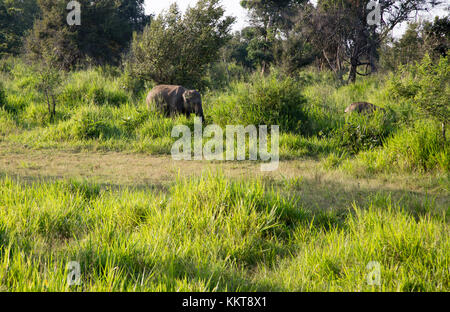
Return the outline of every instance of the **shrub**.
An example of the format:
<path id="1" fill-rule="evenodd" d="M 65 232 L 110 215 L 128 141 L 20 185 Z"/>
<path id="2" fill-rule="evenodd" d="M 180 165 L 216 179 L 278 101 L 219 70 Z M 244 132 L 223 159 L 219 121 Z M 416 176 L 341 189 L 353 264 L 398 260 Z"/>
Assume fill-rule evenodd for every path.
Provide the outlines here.
<path id="1" fill-rule="evenodd" d="M 252 78 L 252 83 L 234 83 L 229 92 L 223 95 L 210 99 L 210 114 L 215 122 L 222 125 L 231 125 L 235 124 L 250 125 L 279 125 L 281 130 L 289 132 L 301 132 L 305 130 L 306 117 L 302 109 L 305 101 L 300 88 L 293 79 L 280 77 L 275 74 L 263 78 L 256 74 Z"/>
<path id="2" fill-rule="evenodd" d="M 49 119 L 49 114 L 47 109 L 46 106 L 41 103 L 38 104 L 34 103 L 30 103 L 24 110 L 22 114 L 21 115 L 21 120 L 23 121 L 26 126 L 43 126 L 48 125 Z"/>
<path id="3" fill-rule="evenodd" d="M 29 104 L 29 103 L 33 102 L 33 96 L 30 94 L 20 94 L 14 93 L 16 94 L 8 94 L 8 96 L 3 107 L 9 112 L 16 115 L 25 110 Z"/>
<path id="4" fill-rule="evenodd" d="M 9 74 L 11 71 L 13 67 L 14 58 L 10 57 L 11 58 L 1 58 L 0 61 L 0 72 L 2 73 Z"/>
<path id="5" fill-rule="evenodd" d="M 151 115 L 150 111 L 145 109 L 143 110 L 139 110 L 133 109 L 126 117 L 122 117 L 121 120 L 121 124 L 125 131 L 129 135 L 133 133 L 147 121 L 151 116 Z"/>
<path id="6" fill-rule="evenodd" d="M 139 129 L 138 133 L 141 138 L 148 138 L 152 139 L 159 138 L 171 138 L 171 134 L 173 127 L 180 124 L 184 124 L 188 126 L 193 130 L 193 124 L 192 120 L 187 120 L 186 116 L 180 116 L 175 119 L 169 118 L 162 118 L 158 115 L 151 115 L 142 125 Z"/>
<path id="7" fill-rule="evenodd" d="M 413 66 L 401 68 L 398 75 L 394 75 L 391 79 L 390 83 L 391 91 L 396 98 L 403 99 L 411 102 L 419 108 L 427 117 L 432 118 L 441 123 L 442 139 L 446 141 L 446 127 L 450 118 L 450 65 L 447 57 L 441 57 L 438 63 L 434 64 L 427 53 L 421 63 Z"/>
<path id="8" fill-rule="evenodd" d="M 145 81 L 135 76 L 126 69 L 125 70 L 125 71 L 118 79 L 119 84 L 120 88 L 127 92 L 131 93 L 134 97 L 141 95 L 139 94 L 141 93 L 152 89 L 153 85 L 152 85 Z"/>
<path id="9" fill-rule="evenodd" d="M 385 113 L 381 111 L 377 111 L 372 115 L 367 115 L 351 114 L 346 117 L 346 121 L 344 125 L 334 131 L 332 135 L 336 145 L 341 151 L 350 153 L 351 154 L 356 154 L 361 151 L 372 149 L 382 145 L 385 138 L 390 134 L 393 129 L 393 118 L 389 113 Z"/>
<path id="10" fill-rule="evenodd" d="M 224 9 L 217 0 L 201 0 L 193 7 L 188 8 L 183 15 L 174 4 L 168 11 L 159 15 L 139 34 L 135 34 L 131 46 L 131 55 L 127 65 L 134 74 L 143 80 L 154 81 L 159 84 L 177 84 L 192 88 L 202 88 L 202 79 L 209 64 L 217 60 L 220 48 L 225 45 L 229 37 L 229 29 L 234 21 L 233 17 L 224 17 Z"/>
<path id="11" fill-rule="evenodd" d="M 439 130 L 434 124 L 429 121 L 419 121 L 409 128 L 403 128 L 394 135 L 387 139 L 384 147 L 360 153 L 355 160 L 344 164 L 344 168 L 354 171 L 359 169 L 373 173 L 387 171 L 416 171 L 423 172 L 435 170 L 446 172 L 450 172 L 450 144 L 447 143 L 442 147 Z"/>
<path id="12" fill-rule="evenodd" d="M 208 69 L 204 84 L 211 90 L 218 90 L 223 89 L 230 85 L 231 81 L 240 81 L 245 80 L 248 76 L 248 71 L 241 65 L 234 63 L 228 63 L 221 61 L 223 62 L 217 62 L 211 65 Z"/>
<path id="13" fill-rule="evenodd" d="M 324 71 L 322 72 L 317 72 L 313 70 L 309 70 L 298 75 L 297 79 L 302 80 L 305 86 L 303 93 L 307 100 L 304 110 L 307 115 L 309 135 L 330 136 L 333 132 L 344 124 L 346 115 L 344 113 L 346 107 L 354 102 L 367 101 L 385 107 L 391 107 L 396 103 L 392 103 L 382 75 L 374 75 L 360 79 L 356 83 L 348 85 L 341 85 L 332 73 Z"/>

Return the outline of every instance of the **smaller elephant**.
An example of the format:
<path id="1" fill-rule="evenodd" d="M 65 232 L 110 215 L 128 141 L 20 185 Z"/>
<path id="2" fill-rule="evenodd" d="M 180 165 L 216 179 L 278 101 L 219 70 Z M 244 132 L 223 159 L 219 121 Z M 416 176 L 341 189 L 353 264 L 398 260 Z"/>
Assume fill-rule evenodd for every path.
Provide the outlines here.
<path id="1" fill-rule="evenodd" d="M 372 113 L 376 110 L 380 110 L 384 112 L 385 112 L 385 109 L 377 106 L 370 103 L 364 102 L 357 102 L 352 104 L 346 108 L 345 113 L 357 112 L 358 113 Z"/>
<path id="2" fill-rule="evenodd" d="M 189 90 L 181 86 L 171 85 L 157 85 L 149 93 L 146 100 L 148 108 L 151 108 L 152 104 L 159 110 L 167 116 L 172 116 L 178 114 L 184 114 L 189 117 L 193 113 L 200 117 L 204 120 L 204 116 L 202 106 L 202 101 L 200 93 L 195 90 Z"/>

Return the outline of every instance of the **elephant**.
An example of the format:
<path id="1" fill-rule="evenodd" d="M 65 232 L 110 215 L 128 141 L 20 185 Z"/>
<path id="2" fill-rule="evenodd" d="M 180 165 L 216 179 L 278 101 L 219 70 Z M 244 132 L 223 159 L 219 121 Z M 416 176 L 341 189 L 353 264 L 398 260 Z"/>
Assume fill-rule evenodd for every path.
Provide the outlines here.
<path id="1" fill-rule="evenodd" d="M 149 93 L 146 100 L 148 108 L 151 108 L 152 104 L 159 110 L 167 116 L 172 116 L 178 114 L 184 114 L 189 117 L 193 112 L 204 120 L 204 116 L 202 106 L 202 101 L 200 93 L 195 90 L 189 90 L 181 86 L 171 85 L 156 85 Z"/>
<path id="2" fill-rule="evenodd" d="M 357 102 L 352 104 L 345 109 L 345 113 L 357 112 L 360 113 L 372 113 L 376 110 L 380 110 L 384 112 L 385 112 L 385 109 L 377 106 L 370 103 L 364 102 Z"/>

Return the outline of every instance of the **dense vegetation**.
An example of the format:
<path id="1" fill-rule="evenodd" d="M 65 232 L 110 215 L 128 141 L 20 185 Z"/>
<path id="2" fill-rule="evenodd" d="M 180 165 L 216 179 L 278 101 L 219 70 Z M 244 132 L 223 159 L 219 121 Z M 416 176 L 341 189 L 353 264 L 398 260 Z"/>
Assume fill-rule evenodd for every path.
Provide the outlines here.
<path id="1" fill-rule="evenodd" d="M 202 171 L 197 177 L 181 177 L 160 188 L 157 184 L 132 187 L 81 180 L 14 175 L 0 173 L 0 291 L 49 290 L 109 291 L 113 290 L 296 291 L 372 291 L 449 291 L 450 278 L 449 203 L 450 143 L 448 136 L 450 95 L 449 18 L 438 18 L 431 22 L 412 24 L 402 38 L 393 39 L 387 30 L 407 18 L 408 13 L 423 9 L 429 1 L 415 0 L 404 6 L 386 5 L 387 23 L 379 27 L 365 23 L 367 0 L 353 7 L 352 1 L 319 0 L 316 7 L 304 0 L 262 1 L 241 1 L 251 16 L 251 25 L 232 35 L 229 30 L 235 18 L 227 17 L 218 0 L 203 0 L 183 14 L 176 6 L 156 17 L 145 16 L 142 0 L 81 2 L 84 14 L 81 28 L 65 24 L 66 1 L 27 0 L 19 7 L 9 0 L 0 1 L 0 156 L 12 150 L 82 152 L 110 152 L 168 156 L 175 139 L 170 136 L 174 126 L 181 124 L 194 128 L 194 116 L 167 118 L 146 108 L 145 99 L 148 92 L 157 83 L 181 84 L 202 91 L 205 125 L 280 125 L 280 161 L 314 161 L 316 170 L 356 181 L 349 191 L 341 180 L 325 185 L 315 179 L 266 177 L 242 180 Z M 372 179 L 393 180 L 407 178 L 410 188 L 360 190 L 360 181 Z M 67 286 L 67 261 L 79 260 L 83 273 L 82 286 Z M 385 109 L 371 114 L 344 114 L 347 105 L 365 100 Z M 366 264 L 377 260 L 383 276 L 380 286 L 368 286 Z"/>
<path id="2" fill-rule="evenodd" d="M 207 124 L 215 123 L 222 126 L 240 124 L 268 125 L 279 124 L 281 130 L 280 147 L 282 159 L 302 157 L 326 157 L 348 159 L 350 163 L 356 162 L 378 171 L 389 170 L 438 171 L 449 172 L 449 138 L 443 139 L 441 124 L 448 117 L 448 62 L 443 58 L 438 66 L 442 74 L 441 86 L 447 85 L 447 89 L 438 88 L 437 93 L 441 98 L 439 119 L 423 113 L 423 109 L 412 100 L 399 100 L 395 91 L 404 92 L 405 83 L 412 83 L 408 77 L 402 85 L 398 76 L 375 75 L 352 84 L 338 86 L 332 75 L 311 70 L 303 72 L 295 77 L 287 76 L 273 69 L 270 75 L 262 77 L 258 74 L 250 74 L 232 83 L 222 91 L 212 90 L 204 92 L 204 108 Z M 30 66 L 17 59 L 8 59 L 3 62 L 1 98 L 1 133 L 3 141 L 20 143 L 35 148 L 68 148 L 74 150 L 87 149 L 144 152 L 152 154 L 170 154 L 171 145 L 177 140 L 171 137 L 172 128 L 179 123 L 193 126 L 193 120 L 182 116 L 172 119 L 168 119 L 146 109 L 145 96 L 152 84 L 146 84 L 137 94 L 127 87 L 128 73 L 119 73 L 113 69 L 98 67 L 65 74 L 55 94 L 55 100 L 58 104 L 54 121 L 49 116 L 45 94 L 39 91 L 39 78 Z M 345 115 L 344 110 L 349 103 L 363 99 L 372 102 L 386 109 L 385 113 L 380 111 L 372 115 Z M 398 160 L 409 159 L 407 166 Z"/>

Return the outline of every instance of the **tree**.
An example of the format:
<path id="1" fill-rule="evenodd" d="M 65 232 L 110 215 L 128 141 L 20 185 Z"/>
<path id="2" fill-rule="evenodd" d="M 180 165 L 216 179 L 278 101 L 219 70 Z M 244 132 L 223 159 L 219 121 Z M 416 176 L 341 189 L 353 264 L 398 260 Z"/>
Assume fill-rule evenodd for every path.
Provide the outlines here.
<path id="1" fill-rule="evenodd" d="M 248 51 L 248 47 L 250 42 L 252 38 L 252 27 L 246 27 L 240 31 L 235 32 L 232 36 L 228 43 L 223 47 L 221 53 L 223 62 L 234 62 L 248 69 L 255 69 L 255 63 L 249 58 Z"/>
<path id="2" fill-rule="evenodd" d="M 393 77 L 392 85 L 392 89 L 394 96 L 410 100 L 418 106 L 425 115 L 434 119 L 441 123 L 442 129 L 442 139 L 446 142 L 446 127 L 450 119 L 450 65 L 447 57 L 440 57 L 439 62 L 434 64 L 430 56 L 426 54 L 421 63 L 416 65 L 404 66 L 400 69 L 400 74 Z"/>
<path id="3" fill-rule="evenodd" d="M 314 62 L 317 56 L 317 54 L 312 45 L 306 39 L 302 32 L 302 28 L 296 23 L 291 30 L 287 30 L 283 35 L 283 37 L 276 40 L 274 48 L 274 63 L 281 68 L 283 72 L 289 75 L 293 75 L 300 69 Z"/>
<path id="4" fill-rule="evenodd" d="M 416 23 L 410 23 L 407 29 L 401 38 L 397 40 L 393 38 L 389 38 L 389 40 L 383 48 L 382 62 L 384 67 L 394 70 L 400 65 L 412 65 L 416 62 L 421 60 L 425 53 L 423 45 L 424 45 L 424 41 L 421 35 L 420 24 Z"/>
<path id="5" fill-rule="evenodd" d="M 442 18 L 436 17 L 433 22 L 427 21 L 420 23 L 410 23 L 407 30 L 400 39 L 389 38 L 387 42 L 383 43 L 382 50 L 382 62 L 384 67 L 391 70 L 395 69 L 400 65 L 412 65 L 416 62 L 421 60 L 427 52 L 433 60 L 438 61 L 440 56 L 447 56 L 450 45 L 450 17 L 444 17 Z"/>
<path id="6" fill-rule="evenodd" d="M 202 78 L 209 63 L 218 60 L 220 50 L 230 38 L 230 28 L 234 21 L 233 17 L 224 17 L 224 9 L 220 4 L 220 0 L 200 0 L 195 7 L 189 7 L 183 16 L 175 3 L 168 11 L 159 15 L 150 25 L 145 28 L 142 34 L 135 34 L 131 46 L 130 56 L 127 62 L 127 66 L 133 74 L 141 79 L 158 83 L 183 85 L 187 87 L 193 87 L 202 88 Z"/>
<path id="7" fill-rule="evenodd" d="M 317 10 L 313 10 L 307 21 L 310 25 L 309 37 L 314 37 L 313 41 L 331 68 L 336 72 L 340 72 L 344 64 L 348 64 L 348 82 L 355 82 L 357 75 L 369 75 L 371 71 L 376 70 L 377 51 L 381 43 L 387 38 L 389 34 L 398 24 L 408 20 L 412 13 L 428 9 L 437 2 L 433 0 L 379 0 L 379 7 L 369 7 L 369 0 L 318 0 Z M 365 66 L 365 72 L 358 71 L 361 66 Z M 371 17 L 376 17 L 379 8 L 379 21 Z"/>
<path id="8" fill-rule="evenodd" d="M 261 66 L 261 73 L 264 74 L 267 70 L 269 64 L 276 60 L 275 50 L 284 47 L 280 42 L 285 38 L 289 38 L 290 32 L 294 24 L 296 14 L 307 1 L 305 0 L 242 0 L 240 5 L 249 10 L 250 14 L 250 20 L 252 27 L 253 37 L 248 46 L 248 54 L 250 58 Z"/>
<path id="9" fill-rule="evenodd" d="M 426 50 L 436 58 L 440 56 L 446 57 L 450 48 L 450 16 L 440 18 L 438 17 L 435 18 L 434 22 L 425 22 L 423 29 L 423 33 L 424 43 Z"/>
<path id="10" fill-rule="evenodd" d="M 15 55 L 20 54 L 23 43 L 23 38 L 28 30 L 32 28 L 34 20 L 39 13 L 39 8 L 37 4 L 37 0 L 23 0 L 19 1 L 15 0 L 0 0 L 0 57 L 6 55 Z"/>
<path id="11" fill-rule="evenodd" d="M 38 77 L 38 82 L 36 86 L 37 90 L 43 93 L 46 101 L 49 114 L 50 118 L 50 122 L 53 122 L 56 115 L 56 93 L 62 81 L 61 72 L 57 69 L 47 64 L 42 64 L 39 68 L 37 73 Z"/>
<path id="12" fill-rule="evenodd" d="M 95 65 L 112 64 L 118 64 L 122 54 L 128 47 L 134 31 L 141 31 L 149 21 L 149 16 L 144 15 L 144 0 L 99 0 L 95 1 L 87 0 L 78 0 L 81 6 L 81 25 L 68 25 L 67 16 L 70 11 L 67 10 L 67 0 L 39 0 L 39 5 L 42 12 L 41 18 L 35 23 L 32 31 L 27 40 L 27 50 L 32 60 L 39 60 L 47 53 L 54 55 L 57 63 L 67 70 L 84 62 L 89 62 Z"/>

